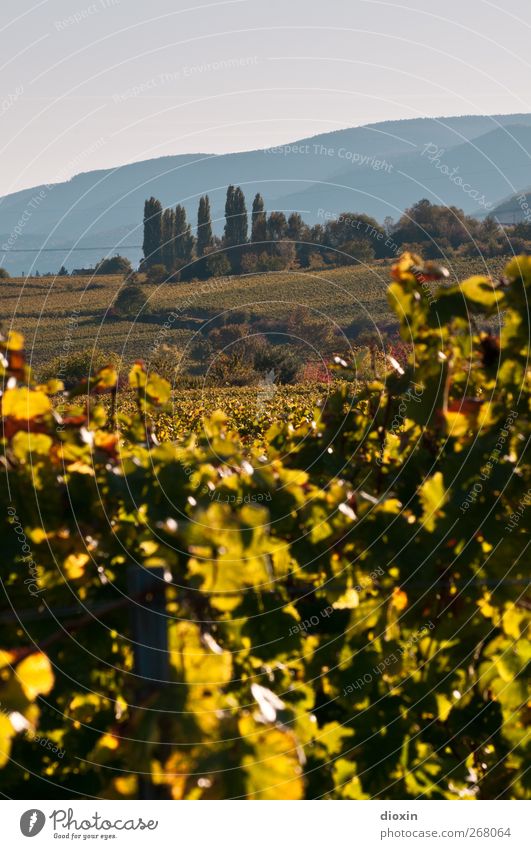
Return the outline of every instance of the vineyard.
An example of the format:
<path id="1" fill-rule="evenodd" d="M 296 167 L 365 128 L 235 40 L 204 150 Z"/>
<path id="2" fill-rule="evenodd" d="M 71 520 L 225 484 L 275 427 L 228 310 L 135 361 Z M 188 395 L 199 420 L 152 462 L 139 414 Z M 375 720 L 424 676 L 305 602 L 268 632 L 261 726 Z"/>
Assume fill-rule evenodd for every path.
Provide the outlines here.
<path id="1" fill-rule="evenodd" d="M 531 259 L 514 258 L 503 272 L 461 278 L 462 267 L 444 268 L 407 252 L 392 267 L 352 268 L 316 274 L 238 278 L 227 292 L 205 294 L 196 307 L 214 311 L 267 301 L 270 316 L 286 299 L 324 309 L 345 328 L 365 310 L 395 324 L 411 354 L 406 364 L 389 357 L 386 372 L 359 381 L 355 362 L 335 358 L 331 383 L 281 387 L 261 400 L 257 387 L 192 391 L 182 397 L 140 361 L 133 363 L 124 389 L 113 366 L 105 366 L 66 391 L 57 379 L 37 384 L 27 362 L 51 357 L 79 295 L 25 290 L 12 307 L 17 329 L 1 341 L 3 448 L 0 494 L 4 527 L 0 619 L 0 791 L 16 799 L 75 798 L 140 799 L 521 799 L 530 793 L 524 770 L 529 713 L 524 669 L 528 657 L 526 575 L 531 484 L 528 446 L 530 432 L 529 309 Z M 114 280 L 88 292 L 85 338 L 93 345 L 96 328 L 106 350 L 124 351 L 130 323 L 101 323 Z M 149 347 L 153 324 L 135 323 L 137 357 Z M 171 308 L 192 283 L 158 293 L 160 311 Z"/>
<path id="2" fill-rule="evenodd" d="M 364 327 L 374 331 L 396 326 L 396 319 L 387 302 L 386 292 L 390 263 L 381 263 L 315 271 L 293 271 L 175 283 L 165 282 L 159 285 L 142 283 L 144 294 L 142 308 L 126 319 L 117 320 L 112 314 L 112 306 L 122 286 L 121 276 L 21 278 L 1 281 L 4 320 L 25 335 L 29 362 L 37 366 L 57 356 L 90 347 L 112 351 L 129 363 L 138 357 L 149 358 L 170 312 L 175 312 L 179 318 L 172 324 L 171 343 L 184 348 L 204 325 L 221 315 L 226 321 L 248 319 L 255 326 L 261 321 L 288 322 L 297 309 L 308 308 L 313 319 L 334 331 L 352 338 Z M 459 259 L 448 265 L 454 282 L 477 270 L 471 260 Z M 496 274 L 504 265 L 498 259 L 484 261 L 480 272 Z"/>
<path id="3" fill-rule="evenodd" d="M 267 386 L 263 389 L 259 387 L 243 387 L 222 389 L 194 390 L 174 393 L 166 411 L 153 410 L 150 420 L 156 438 L 160 441 L 173 440 L 184 436 L 191 432 L 202 432 L 211 416 L 219 411 L 225 415 L 227 429 L 237 433 L 242 442 L 263 441 L 272 422 L 280 422 L 295 429 L 313 420 L 317 403 L 331 393 L 331 387 L 318 383 L 308 383 L 292 386 L 275 386 L 271 392 Z M 132 411 L 135 401 L 130 397 L 121 399 L 120 408 L 123 412 Z"/>

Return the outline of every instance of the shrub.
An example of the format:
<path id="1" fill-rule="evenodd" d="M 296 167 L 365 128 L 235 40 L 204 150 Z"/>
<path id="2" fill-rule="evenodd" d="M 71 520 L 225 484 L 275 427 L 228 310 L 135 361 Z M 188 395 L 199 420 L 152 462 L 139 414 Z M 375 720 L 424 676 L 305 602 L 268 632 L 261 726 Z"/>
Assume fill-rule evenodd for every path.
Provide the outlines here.
<path id="1" fill-rule="evenodd" d="M 255 370 L 252 361 L 250 361 L 243 346 L 239 345 L 212 355 L 212 360 L 206 377 L 209 384 L 216 386 L 249 386 L 258 381 L 259 376 Z"/>
<path id="2" fill-rule="evenodd" d="M 343 244 L 340 248 L 341 253 L 339 253 L 336 259 L 340 264 L 349 264 L 354 262 L 367 263 L 375 259 L 375 251 L 373 246 L 368 239 L 354 239 Z"/>
<path id="3" fill-rule="evenodd" d="M 207 276 L 213 276 L 217 277 L 226 276 L 231 273 L 231 263 L 224 252 L 218 252 L 208 255 L 205 261 L 206 272 Z"/>
<path id="4" fill-rule="evenodd" d="M 149 359 L 147 363 L 149 370 L 156 373 L 168 381 L 172 387 L 178 382 L 181 386 L 184 378 L 187 364 L 187 360 L 183 354 L 183 351 L 172 345 L 165 344 L 160 346 L 154 354 Z"/>
<path id="5" fill-rule="evenodd" d="M 254 353 L 253 361 L 254 369 L 260 374 L 274 372 L 275 382 L 281 384 L 287 384 L 294 383 L 303 365 L 303 358 L 301 352 L 291 344 L 276 345 L 266 343 L 258 347 Z"/>
<path id="6" fill-rule="evenodd" d="M 241 272 L 244 274 L 250 274 L 256 272 L 259 268 L 259 263 L 257 254 L 252 252 L 247 252 L 242 255 L 241 260 Z"/>
<path id="7" fill-rule="evenodd" d="M 168 281 L 170 276 L 164 264 L 155 264 L 146 269 L 146 282 L 151 284 L 158 285 Z"/>
<path id="8" fill-rule="evenodd" d="M 122 274 L 127 276 L 131 274 L 132 270 L 131 262 L 125 257 L 118 255 L 104 259 L 97 263 L 94 274 L 99 275 L 109 275 Z"/>
<path id="9" fill-rule="evenodd" d="M 121 357 L 113 351 L 104 351 L 98 348 L 85 348 L 78 351 L 73 351 L 58 355 L 37 367 L 37 376 L 42 383 L 56 379 L 63 381 L 66 389 L 71 389 L 89 375 L 94 375 L 103 368 L 110 365 L 119 371 L 121 364 Z"/>
<path id="10" fill-rule="evenodd" d="M 128 317 L 135 318 L 146 307 L 146 297 L 144 291 L 139 285 L 130 283 L 122 286 L 113 304 L 113 315 L 119 317 Z"/>

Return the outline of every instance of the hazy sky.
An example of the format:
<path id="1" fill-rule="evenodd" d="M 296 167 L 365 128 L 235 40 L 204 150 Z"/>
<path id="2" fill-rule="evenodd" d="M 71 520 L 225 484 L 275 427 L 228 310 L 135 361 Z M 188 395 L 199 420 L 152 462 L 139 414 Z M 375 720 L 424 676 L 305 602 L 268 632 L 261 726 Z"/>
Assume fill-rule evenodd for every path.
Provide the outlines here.
<path id="1" fill-rule="evenodd" d="M 231 0 L 0 0 L 1 70 L 1 151 L 0 195 L 44 182 L 63 180 L 76 173 L 169 154 L 189 152 L 225 152 L 269 146 L 325 131 L 386 119 L 478 113 L 531 112 L 530 68 L 531 12 L 529 0 L 436 0 Z"/>

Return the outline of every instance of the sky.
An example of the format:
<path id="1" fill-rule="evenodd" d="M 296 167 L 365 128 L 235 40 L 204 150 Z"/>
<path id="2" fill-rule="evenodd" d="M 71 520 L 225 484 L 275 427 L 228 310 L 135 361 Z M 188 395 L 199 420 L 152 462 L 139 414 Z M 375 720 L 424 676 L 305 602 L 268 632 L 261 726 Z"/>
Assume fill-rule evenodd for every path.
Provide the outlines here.
<path id="1" fill-rule="evenodd" d="M 221 153 L 273 146 L 326 131 L 388 119 L 531 111 L 530 57 L 531 13 L 528 0 L 404 0 L 210 0 L 1 0 L 0 196 L 31 186 L 65 180 L 78 173 L 171 154 L 195 152 Z"/>

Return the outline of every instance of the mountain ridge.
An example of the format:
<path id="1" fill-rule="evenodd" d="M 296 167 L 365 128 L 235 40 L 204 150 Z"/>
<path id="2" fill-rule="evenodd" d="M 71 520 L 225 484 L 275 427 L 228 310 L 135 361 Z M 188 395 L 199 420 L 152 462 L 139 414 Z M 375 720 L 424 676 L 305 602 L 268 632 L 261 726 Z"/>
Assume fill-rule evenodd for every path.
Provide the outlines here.
<path id="1" fill-rule="evenodd" d="M 531 114 L 517 113 L 509 115 L 453 116 L 392 120 L 328 131 L 271 148 L 221 154 L 197 153 L 170 155 L 77 174 L 67 180 L 24 189 L 0 198 L 0 264 L 13 274 L 34 269 L 53 270 L 68 261 L 68 268 L 93 264 L 105 253 L 123 252 L 136 264 L 141 255 L 143 201 L 153 194 L 166 206 L 183 203 L 194 226 L 199 196 L 209 193 L 215 230 L 221 233 L 226 188 L 229 183 L 242 185 L 249 209 L 254 193 L 261 191 L 268 209 L 302 209 L 310 224 L 319 220 L 318 210 L 364 212 L 382 220 L 387 215 L 397 218 L 405 208 L 422 197 L 463 208 L 470 214 L 485 214 L 482 208 L 447 178 L 422 150 L 437 148 L 441 162 L 460 169 L 467 181 L 476 176 L 480 191 L 493 207 L 513 191 L 504 176 L 520 191 L 520 178 L 527 187 L 531 179 L 524 173 L 531 148 Z M 34 252 L 45 246 L 46 258 Z M 387 172 L 376 164 L 385 159 Z M 485 172 L 478 175 L 478 162 Z"/>

